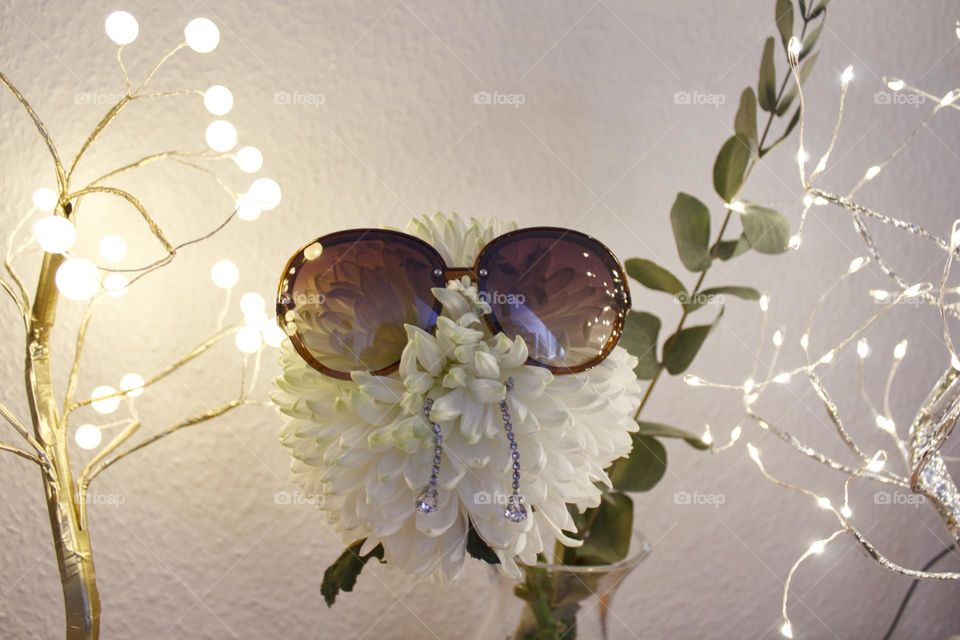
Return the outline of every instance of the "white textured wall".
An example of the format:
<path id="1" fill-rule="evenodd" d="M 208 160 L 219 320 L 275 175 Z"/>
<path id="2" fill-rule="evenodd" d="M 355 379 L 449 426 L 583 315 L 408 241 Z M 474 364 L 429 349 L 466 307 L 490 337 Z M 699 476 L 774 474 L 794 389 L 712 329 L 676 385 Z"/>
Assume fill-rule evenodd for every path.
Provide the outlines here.
<path id="1" fill-rule="evenodd" d="M 604 240 L 622 257 L 651 257 L 680 272 L 666 216 L 676 190 L 698 194 L 720 215 L 709 181 L 714 154 L 730 132 L 737 96 L 756 76 L 763 39 L 772 32 L 773 1 L 426 2 L 421 0 L 346 2 L 40 2 L 10 0 L 0 5 L 0 65 L 32 101 L 67 155 L 106 107 L 75 103 L 75 96 L 119 92 L 119 80 L 101 24 L 108 11 L 125 7 L 139 18 L 142 33 L 127 55 L 135 77 L 174 42 L 188 18 L 205 15 L 220 23 L 223 43 L 212 55 L 179 54 L 157 80 L 159 89 L 224 83 L 234 91 L 241 139 L 264 149 L 265 172 L 283 184 L 283 205 L 252 225 L 239 222 L 203 248 L 184 251 L 173 267 L 119 303 L 108 303 L 92 327 L 80 393 L 134 370 L 147 374 L 210 331 L 223 300 L 206 275 L 213 259 L 230 254 L 242 266 L 242 288 L 269 292 L 282 261 L 307 238 L 348 226 L 399 225 L 415 213 L 443 210 L 579 228 Z M 243 414 L 181 434 L 108 471 L 98 480 L 100 494 L 122 497 L 122 506 L 93 506 L 91 518 L 107 638 L 406 638 L 463 637 L 489 612 L 486 573 L 472 565 L 459 589 L 442 592 L 374 567 L 332 612 L 318 594 L 322 571 L 342 548 L 310 506 L 275 504 L 275 493 L 289 491 L 286 454 L 276 442 L 279 420 L 267 410 L 245 409 Z M 669 474 L 654 492 L 637 497 L 639 521 L 656 551 L 626 583 L 615 610 L 630 627 L 617 638 L 777 638 L 781 581 L 793 559 L 834 524 L 808 500 L 765 484 L 741 449 L 713 457 L 671 442 Z M 839 72 L 849 62 L 856 68 L 849 115 L 827 186 L 846 188 L 922 115 L 912 107 L 874 104 L 883 73 L 910 78 L 938 94 L 957 84 L 956 6 L 946 1 L 834 1 L 809 92 L 811 149 L 823 149 L 835 111 Z M 55 638 L 62 632 L 60 593 L 37 471 L 9 456 L 0 463 L 0 637 Z M 908 583 L 875 567 L 844 540 L 798 573 L 791 612 L 799 638 L 874 638 L 880 636 Z M 787 325 L 794 345 L 801 316 L 825 281 L 863 251 L 847 221 L 836 211 L 820 210 L 812 221 L 803 252 L 775 259 L 753 255 L 711 271 L 709 283 L 760 285 L 773 297 L 773 323 Z M 880 179 L 863 193 L 866 202 L 921 222 L 946 235 L 958 196 L 958 119 L 950 113 L 896 164 L 897 176 Z M 199 147 L 208 117 L 194 98 L 172 105 L 139 105 L 121 118 L 89 156 L 85 177 L 154 149 Z M 186 171 L 154 168 L 122 181 L 151 207 L 172 238 L 194 237 L 229 210 L 230 202 Z M 6 95 L 0 98 L 0 236 L 28 206 L 33 188 L 53 182 L 50 164 L 24 114 Z M 905 424 L 945 363 L 935 313 L 904 308 L 870 337 L 878 347 L 909 334 L 912 347 L 893 400 L 898 423 Z M 892 558 L 915 567 L 941 548 L 947 536 L 925 508 L 874 506 L 871 491 L 861 491 L 854 505 L 860 523 Z M 147 432 L 230 395 L 237 374 L 231 345 L 143 400 Z M 693 370 L 707 377 L 743 380 L 758 328 L 755 306 L 734 303 Z M 659 388 L 647 416 L 698 431 L 706 419 L 723 434 L 740 419 L 730 396 L 692 390 L 672 379 Z M 959 584 L 924 584 L 906 617 L 899 638 L 942 638 L 960 629 Z M 752 177 L 746 196 L 780 204 L 796 220 L 799 191 L 791 146 L 774 153 Z M 829 429 L 811 391 L 796 384 L 763 404 L 767 413 L 811 440 L 828 441 Z M 130 213 L 112 202 L 91 200 L 83 206 L 80 252 L 89 251 L 108 224 L 123 229 L 142 259 L 157 254 Z M 839 498 L 837 479 L 749 428 L 745 437 L 760 443 L 771 467 Z M 11 305 L 2 303 L 3 351 L 0 397 L 23 415 L 20 341 Z M 870 420 L 854 394 L 850 353 L 828 379 L 856 430 L 871 431 Z M 827 306 L 826 334 L 836 335 L 872 309 L 844 291 Z M 941 263 L 922 244 L 894 253 L 912 279 L 936 279 Z M 81 306 L 64 301 L 55 343 L 63 367 Z M 676 306 L 637 287 L 635 302 L 675 322 Z M 477 91 L 523 94 L 522 107 L 475 105 Z M 721 507 L 675 505 L 678 490 L 724 496 Z M 675 106 L 677 91 L 721 94 L 721 106 Z M 320 106 L 275 104 L 276 92 L 325 98 Z M 230 166 L 225 175 L 238 188 L 248 179 Z"/>

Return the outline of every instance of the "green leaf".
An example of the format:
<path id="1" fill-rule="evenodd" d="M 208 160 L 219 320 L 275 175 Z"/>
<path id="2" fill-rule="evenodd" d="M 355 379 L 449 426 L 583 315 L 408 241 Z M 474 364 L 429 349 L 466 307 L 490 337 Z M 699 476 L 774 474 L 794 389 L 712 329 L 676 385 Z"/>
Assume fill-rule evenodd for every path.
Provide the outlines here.
<path id="1" fill-rule="evenodd" d="M 685 440 L 691 446 L 700 450 L 706 450 L 710 448 L 699 436 L 685 430 L 660 423 L 643 421 L 638 421 L 639 429 L 638 434 L 646 436 L 655 437 L 677 438 Z"/>
<path id="2" fill-rule="evenodd" d="M 787 138 L 799 122 L 801 110 L 800 106 L 798 106 L 784 131 L 778 139 L 765 148 L 760 150 L 760 157 L 762 157 L 777 146 Z"/>
<path id="3" fill-rule="evenodd" d="M 698 292 L 693 301 L 686 305 L 688 313 L 698 309 L 710 302 L 713 297 L 727 295 L 746 300 L 758 300 L 760 296 L 759 291 L 750 287 L 740 286 L 722 286 L 720 287 L 709 288 Z"/>
<path id="4" fill-rule="evenodd" d="M 760 68 L 757 93 L 760 106 L 763 110 L 768 112 L 773 111 L 776 105 L 777 90 L 776 83 L 776 72 L 774 58 L 774 38 L 771 36 L 766 39 L 763 52 Z"/>
<path id="5" fill-rule="evenodd" d="M 799 56 L 798 57 L 798 61 L 803 61 L 815 46 L 819 38 L 825 22 L 822 22 L 809 34 L 804 38 Z"/>
<path id="6" fill-rule="evenodd" d="M 678 375 L 688 368 L 710 332 L 712 325 L 701 325 L 682 329 L 668 338 L 663 347 L 663 358 L 664 364 L 671 375 Z"/>
<path id="7" fill-rule="evenodd" d="M 628 352 L 637 357 L 639 361 L 634 370 L 639 379 L 648 380 L 656 376 L 662 366 L 657 359 L 657 352 L 658 336 L 661 326 L 661 321 L 657 316 L 643 311 L 629 311 L 625 321 L 620 343 Z"/>
<path id="8" fill-rule="evenodd" d="M 490 564 L 500 564 L 500 560 L 489 546 L 479 535 L 470 521 L 468 532 L 466 549 L 470 556 Z"/>
<path id="9" fill-rule="evenodd" d="M 800 12 L 802 16 L 806 16 L 806 4 L 805 0 L 798 0 L 799 8 L 800 8 Z"/>
<path id="10" fill-rule="evenodd" d="M 748 87 L 742 92 L 738 109 L 735 119 L 735 133 L 741 136 L 749 141 L 751 151 L 756 150 L 758 137 L 757 132 L 756 101 L 756 95 L 751 87 Z"/>
<path id="11" fill-rule="evenodd" d="M 830 0 L 821 0 L 813 9 L 809 19 L 813 19 L 821 15 L 825 11 Z"/>
<path id="12" fill-rule="evenodd" d="M 709 254 L 710 216 L 708 208 L 697 198 L 681 192 L 677 196 L 670 212 L 670 218 L 678 252 L 682 262 L 687 269 L 694 272 L 701 271 L 709 267 L 712 261 Z"/>
<path id="13" fill-rule="evenodd" d="M 365 565 L 373 557 L 383 563 L 384 551 L 382 544 L 377 545 L 367 556 L 360 556 L 360 551 L 366 539 L 363 538 L 349 545 L 336 561 L 325 570 L 321 587 L 321 592 L 328 607 L 332 607 L 340 591 L 352 592 L 358 577 Z"/>
<path id="14" fill-rule="evenodd" d="M 651 490 L 665 475 L 667 463 L 667 454 L 663 444 L 650 435 L 632 433 L 633 448 L 629 456 L 621 459 L 613 466 L 610 472 L 610 478 L 615 488 L 620 491 L 642 492 Z"/>
<path id="15" fill-rule="evenodd" d="M 792 35 L 794 19 L 792 0 L 776 0 L 775 14 L 775 18 L 784 48 L 786 48 L 788 42 Z"/>
<path id="16" fill-rule="evenodd" d="M 785 114 L 799 91 L 795 82 L 781 99 L 776 108 L 776 115 L 779 117 Z M 819 55 L 818 51 L 811 56 L 801 65 L 798 73 L 800 78 L 801 85 L 805 82 L 811 72 L 814 65 Z"/>
<path id="17" fill-rule="evenodd" d="M 736 240 L 725 240 L 718 242 L 715 246 L 714 252 L 717 257 L 724 261 L 729 260 L 742 254 L 749 250 L 750 246 L 745 236 L 743 234 Z"/>
<path id="18" fill-rule="evenodd" d="M 738 134 L 730 138 L 724 143 L 716 159 L 713 172 L 714 186 L 717 193 L 727 202 L 734 199 L 742 184 L 751 155 L 750 141 Z"/>
<path id="19" fill-rule="evenodd" d="M 625 494 L 616 492 L 603 494 L 601 504 L 597 507 L 598 511 L 582 546 L 577 550 L 575 563 L 579 565 L 590 565 L 611 564 L 619 561 L 627 556 L 633 532 L 633 503 L 631 498 Z"/>
<path id="20" fill-rule="evenodd" d="M 626 260 L 625 267 L 628 275 L 648 288 L 676 295 L 686 290 L 678 278 L 662 267 L 649 260 L 634 258 Z"/>
<path id="21" fill-rule="evenodd" d="M 741 215 L 744 232 L 752 248 L 760 253 L 771 254 L 779 254 L 787 250 L 790 234 L 790 227 L 788 219 L 780 213 L 772 209 L 752 204 L 747 204 L 745 210 Z"/>

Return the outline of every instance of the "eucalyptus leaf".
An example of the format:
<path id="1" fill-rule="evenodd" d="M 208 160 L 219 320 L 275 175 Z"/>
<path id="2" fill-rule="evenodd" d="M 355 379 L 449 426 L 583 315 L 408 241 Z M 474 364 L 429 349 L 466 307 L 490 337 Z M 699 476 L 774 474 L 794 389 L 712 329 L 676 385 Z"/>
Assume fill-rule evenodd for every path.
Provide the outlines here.
<path id="1" fill-rule="evenodd" d="M 811 20 L 818 17 L 825 11 L 830 0 L 821 0 L 813 9 L 810 16 Z"/>
<path id="2" fill-rule="evenodd" d="M 612 492 L 603 495 L 595 518 L 582 546 L 577 550 L 575 563 L 581 565 L 598 565 L 615 563 L 625 558 L 628 554 L 633 530 L 633 503 L 631 498 L 624 493 Z"/>
<path id="3" fill-rule="evenodd" d="M 695 272 L 702 271 L 710 266 L 712 261 L 709 253 L 710 231 L 710 216 L 708 208 L 697 198 L 681 192 L 677 195 L 670 212 L 670 218 L 678 252 L 682 262 L 687 269 Z"/>
<path id="4" fill-rule="evenodd" d="M 782 42 L 785 48 L 789 40 L 792 36 L 794 19 L 792 0 L 776 0 L 775 13 L 775 18 Z"/>
<path id="5" fill-rule="evenodd" d="M 735 119 L 735 133 L 748 140 L 752 151 L 757 148 L 758 135 L 757 134 L 756 95 L 751 87 L 747 87 L 742 92 L 738 109 Z"/>
<path id="6" fill-rule="evenodd" d="M 801 110 L 801 106 L 798 106 L 783 133 L 771 144 L 765 148 L 760 150 L 760 156 L 761 158 L 767 153 L 773 149 L 786 139 L 799 122 Z"/>
<path id="7" fill-rule="evenodd" d="M 739 134 L 728 139 L 722 147 L 715 162 L 713 174 L 715 192 L 728 203 L 733 200 L 741 187 L 751 155 L 751 146 L 749 141 Z"/>
<path id="8" fill-rule="evenodd" d="M 333 605 L 338 594 L 342 591 L 350 592 L 354 588 L 357 578 L 368 561 L 374 557 L 383 563 L 384 551 L 382 544 L 378 545 L 367 555 L 361 556 L 360 551 L 366 539 L 364 538 L 349 545 L 336 561 L 327 568 L 324 573 L 321 588 L 321 592 L 328 607 Z"/>
<path id="9" fill-rule="evenodd" d="M 779 254 L 787 250 L 790 234 L 790 228 L 789 221 L 780 213 L 772 209 L 752 204 L 747 204 L 741 216 L 744 232 L 752 248 L 760 253 L 771 254 Z"/>
<path id="10" fill-rule="evenodd" d="M 766 39 L 762 56 L 758 84 L 758 100 L 761 107 L 764 111 L 770 112 L 774 110 L 776 106 L 777 91 L 776 82 L 776 72 L 774 58 L 774 38 L 771 36 Z"/>
<path id="11" fill-rule="evenodd" d="M 693 300 L 685 306 L 688 313 L 697 310 L 709 302 L 715 297 L 728 295 L 746 300 L 758 300 L 760 297 L 760 292 L 753 288 L 744 286 L 721 286 L 702 290 L 698 292 Z"/>
<path id="12" fill-rule="evenodd" d="M 639 429 L 638 434 L 653 437 L 659 437 L 683 439 L 691 446 L 700 450 L 708 450 L 710 446 L 703 442 L 700 436 L 688 431 L 660 423 L 655 422 L 641 421 L 638 420 Z"/>
<path id="13" fill-rule="evenodd" d="M 724 240 L 720 241 L 715 245 L 714 252 L 717 257 L 724 261 L 729 260 L 742 254 L 749 250 L 750 246 L 745 236 L 743 234 L 736 240 Z"/>
<path id="14" fill-rule="evenodd" d="M 625 267 L 628 275 L 646 287 L 654 290 L 663 291 L 675 295 L 685 292 L 685 288 L 678 278 L 664 268 L 649 260 L 635 258 L 626 260 Z"/>
<path id="15" fill-rule="evenodd" d="M 662 367 L 657 358 L 657 351 L 658 337 L 661 326 L 661 321 L 657 316 L 643 311 L 629 311 L 625 320 L 622 336 L 619 344 L 630 353 L 638 358 L 638 363 L 634 370 L 638 378 L 642 380 L 649 380 L 656 376 Z"/>
<path id="16" fill-rule="evenodd" d="M 798 57 L 798 61 L 803 61 L 811 52 L 817 43 L 825 23 L 821 21 L 819 25 L 804 38 L 799 56 Z"/>
<path id="17" fill-rule="evenodd" d="M 699 325 L 682 329 L 668 338 L 663 347 L 663 362 L 669 373 L 676 376 L 688 368 L 710 332 L 712 325 Z"/>
<path id="18" fill-rule="evenodd" d="M 665 475 L 667 463 L 667 455 L 665 447 L 654 436 L 638 433 L 632 433 L 633 447 L 629 457 L 620 459 L 613 466 L 610 472 L 610 478 L 616 490 L 621 491 L 642 492 L 651 490 Z"/>

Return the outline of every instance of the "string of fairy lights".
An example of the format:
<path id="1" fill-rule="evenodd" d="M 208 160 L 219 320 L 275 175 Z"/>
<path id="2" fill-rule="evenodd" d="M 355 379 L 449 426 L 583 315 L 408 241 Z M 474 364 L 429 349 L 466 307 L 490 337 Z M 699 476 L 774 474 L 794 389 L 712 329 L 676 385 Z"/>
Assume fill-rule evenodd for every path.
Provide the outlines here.
<path id="1" fill-rule="evenodd" d="M 60 295 L 69 300 L 88 304 L 77 341 L 81 349 L 92 311 L 106 299 L 123 297 L 141 276 L 168 263 L 175 249 L 204 240 L 226 226 L 226 222 L 204 236 L 173 247 L 155 229 L 154 233 L 168 251 L 166 259 L 144 266 L 122 266 L 129 253 L 126 239 L 117 233 L 104 233 L 97 242 L 98 258 L 81 257 L 71 252 L 78 240 L 78 228 L 64 212 L 63 205 L 91 192 L 121 196 L 140 211 L 153 227 L 144 207 L 128 193 L 102 185 L 107 179 L 162 160 L 171 160 L 208 174 L 236 203 L 228 222 L 234 217 L 250 223 L 279 205 L 282 194 L 278 183 L 270 177 L 255 178 L 244 193 L 235 193 L 218 175 L 200 162 L 231 159 L 242 173 L 255 174 L 263 168 L 263 154 L 254 146 L 240 146 L 236 127 L 224 118 L 234 107 L 234 96 L 227 87 L 217 84 L 204 89 L 182 89 L 150 93 L 150 82 L 168 59 L 185 48 L 202 55 L 214 51 L 221 41 L 217 24 L 206 18 L 192 19 L 183 30 L 184 40 L 164 55 L 139 84 L 132 83 L 123 58 L 125 48 L 137 39 L 140 27 L 135 17 L 126 11 L 114 11 L 105 20 L 106 35 L 117 46 L 116 54 L 126 91 L 121 108 L 136 100 L 198 95 L 207 111 L 216 118 L 207 125 L 204 136 L 207 149 L 200 151 L 164 151 L 118 168 L 92 181 L 87 187 L 67 194 L 64 188 L 39 187 L 32 194 L 32 206 L 13 228 L 8 240 L 5 266 L 18 283 L 14 263 L 36 244 L 45 252 L 65 256 L 56 273 L 55 283 Z M 267 314 L 265 297 L 255 292 L 245 292 L 238 301 L 244 322 L 234 327 L 224 327 L 231 308 L 232 293 L 240 281 L 240 270 L 234 261 L 224 257 L 213 264 L 209 274 L 214 286 L 225 291 L 225 301 L 214 339 L 199 345 L 161 374 L 145 380 L 138 372 L 129 372 L 119 377 L 119 390 L 108 383 L 94 387 L 87 398 L 65 408 L 65 421 L 72 410 L 89 404 L 96 413 L 106 417 L 116 413 L 126 399 L 132 417 L 100 424 L 84 423 L 73 432 L 77 446 L 91 451 L 101 446 L 105 430 L 138 423 L 134 400 L 142 395 L 147 387 L 203 352 L 224 336 L 232 335 L 237 349 L 245 356 L 257 354 L 252 376 L 245 383 L 252 389 L 259 369 L 259 354 L 264 346 L 279 347 L 286 335 Z M 87 139 L 73 165 L 110 121 L 107 116 Z M 76 383 L 76 362 L 68 385 Z M 32 219 L 31 233 L 22 233 Z"/>
<path id="2" fill-rule="evenodd" d="M 771 433 L 803 455 L 843 474 L 842 504 L 801 485 L 782 480 L 766 469 L 760 450 L 752 441 L 746 444 L 748 455 L 768 482 L 808 496 L 815 507 L 834 515 L 838 528 L 814 542 L 794 561 L 784 581 L 780 633 L 792 639 L 796 631 L 788 615 L 790 587 L 798 568 L 808 559 L 823 553 L 834 540 L 849 534 L 874 561 L 884 568 L 908 577 L 939 580 L 960 580 L 960 573 L 914 570 L 897 564 L 885 557 L 856 525 L 849 494 L 853 481 L 872 481 L 924 495 L 936 506 L 954 538 L 958 537 L 957 520 L 960 498 L 939 452 L 960 410 L 960 401 L 955 400 L 944 420 L 931 435 L 923 431 L 927 421 L 941 414 L 930 407 L 938 398 L 928 399 L 905 438 L 893 418 L 890 399 L 895 389 L 895 376 L 908 351 L 908 341 L 902 340 L 894 344 L 880 402 L 872 400 L 865 383 L 866 362 L 874 352 L 864 334 L 894 308 L 907 301 L 936 306 L 943 321 L 943 341 L 951 359 L 943 380 L 949 383 L 959 377 L 960 361 L 948 327 L 948 317 L 960 318 L 960 303 L 947 301 L 948 295 L 960 293 L 960 289 L 946 285 L 960 242 L 960 220 L 954 222 L 946 241 L 917 224 L 872 210 L 855 201 L 853 196 L 867 183 L 881 174 L 942 110 L 958 109 L 959 88 L 938 96 L 916 88 L 897 78 L 883 78 L 890 91 L 914 94 L 932 102 L 934 108 L 881 162 L 870 166 L 846 195 L 833 194 L 815 185 L 825 173 L 841 129 L 847 92 L 854 75 L 852 65 L 841 73 L 838 114 L 828 146 L 808 174 L 809 153 L 804 144 L 806 107 L 797 63 L 803 44 L 795 37 L 788 42 L 788 56 L 800 103 L 798 170 L 805 194 L 797 234 L 790 238 L 789 247 L 799 249 L 802 245 L 806 219 L 814 207 L 837 206 L 849 215 L 869 254 L 857 258 L 823 291 L 809 313 L 799 343 L 806 361 L 800 366 L 779 370 L 777 366 L 787 331 L 781 327 L 766 339 L 769 296 L 760 297 L 762 317 L 761 341 L 772 341 L 772 352 L 766 373 L 758 374 L 760 358 L 756 358 L 751 376 L 740 384 L 724 384 L 688 374 L 684 380 L 689 386 L 722 389 L 738 393 L 746 416 L 764 432 Z M 770 388 L 789 383 L 800 376 L 815 390 L 838 437 L 855 461 L 847 464 L 831 457 L 759 413 L 758 400 Z M 865 292 L 880 308 L 837 343 L 812 353 L 810 335 L 825 302 L 841 283 L 848 281 L 869 264 L 875 265 L 894 285 L 889 289 L 869 289 Z M 872 414 L 875 427 L 889 437 L 891 449 L 865 450 L 839 410 L 817 372 L 830 365 L 844 349 L 854 349 L 857 353 L 859 393 Z M 866 220 L 874 221 L 900 232 L 924 240 L 946 255 L 940 283 L 912 282 L 900 276 L 874 242 Z M 717 453 L 733 447 L 744 432 L 739 425 L 732 430 L 726 443 L 718 444 L 708 425 L 701 439 Z M 735 210 L 745 205 L 735 202 L 729 206 Z M 960 22 L 955 32 L 960 39 Z"/>

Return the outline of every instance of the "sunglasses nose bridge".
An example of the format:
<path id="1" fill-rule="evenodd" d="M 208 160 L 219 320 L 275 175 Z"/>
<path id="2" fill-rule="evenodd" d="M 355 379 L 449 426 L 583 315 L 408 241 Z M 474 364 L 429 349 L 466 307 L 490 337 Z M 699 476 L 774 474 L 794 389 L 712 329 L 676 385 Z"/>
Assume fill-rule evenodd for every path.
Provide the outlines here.
<path id="1" fill-rule="evenodd" d="M 475 270 L 471 267 L 448 267 L 444 274 L 445 281 L 458 280 L 467 275 L 475 284 L 477 281 L 477 276 Z"/>

